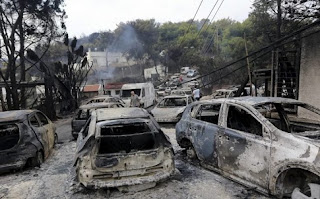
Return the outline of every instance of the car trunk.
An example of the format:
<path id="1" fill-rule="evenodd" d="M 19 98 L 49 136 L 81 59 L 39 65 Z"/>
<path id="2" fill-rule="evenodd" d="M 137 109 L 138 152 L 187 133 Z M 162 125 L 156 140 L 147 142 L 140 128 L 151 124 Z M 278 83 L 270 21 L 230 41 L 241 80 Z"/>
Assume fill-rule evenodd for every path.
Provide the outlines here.
<path id="1" fill-rule="evenodd" d="M 136 122 L 138 123 L 123 124 L 119 125 L 105 126 L 101 128 L 101 135 L 98 140 L 97 154 L 94 159 L 94 163 L 98 170 L 103 171 L 126 171 L 131 170 L 132 175 L 137 175 L 133 170 L 137 170 L 147 168 L 154 167 L 162 163 L 164 155 L 163 147 L 159 147 L 159 144 L 157 140 L 158 132 L 152 132 L 147 124 L 143 122 Z M 124 175 L 130 175 L 128 172 Z"/>
<path id="2" fill-rule="evenodd" d="M 19 142 L 20 136 L 19 129 L 18 125 L 14 124 L 0 124 L 0 151 L 7 150 L 13 148 Z"/>

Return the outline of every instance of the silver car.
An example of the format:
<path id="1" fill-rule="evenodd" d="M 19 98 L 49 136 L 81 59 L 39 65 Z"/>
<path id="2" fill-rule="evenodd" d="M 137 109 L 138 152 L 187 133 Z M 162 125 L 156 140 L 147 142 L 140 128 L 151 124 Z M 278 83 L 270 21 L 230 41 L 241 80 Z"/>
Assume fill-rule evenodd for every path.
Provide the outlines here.
<path id="1" fill-rule="evenodd" d="M 184 110 L 185 110 L 186 106 L 193 102 L 193 98 L 190 96 L 171 95 L 163 98 L 154 108 L 151 112 L 157 122 L 178 122 L 180 119 Z"/>
<path id="2" fill-rule="evenodd" d="M 297 186 L 304 194 L 310 195 L 310 190 L 308 183 L 320 183 L 320 109 L 310 105 L 293 99 L 258 97 L 242 97 L 230 99 L 219 99 L 194 103 L 187 107 L 181 119 L 176 125 L 176 138 L 179 145 L 187 150 L 188 158 L 196 158 L 200 160 L 201 165 L 245 185 L 263 193 L 275 195 L 279 197 L 289 196 Z"/>

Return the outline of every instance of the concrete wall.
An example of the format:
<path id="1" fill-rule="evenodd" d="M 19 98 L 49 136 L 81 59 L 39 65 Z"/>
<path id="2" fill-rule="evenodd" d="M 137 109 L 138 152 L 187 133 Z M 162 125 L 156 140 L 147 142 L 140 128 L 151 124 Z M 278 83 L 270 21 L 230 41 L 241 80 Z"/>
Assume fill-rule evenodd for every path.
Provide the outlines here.
<path id="1" fill-rule="evenodd" d="M 157 74 L 157 73 L 158 70 L 158 73 L 160 77 L 164 77 L 165 75 L 165 67 L 161 65 L 158 65 L 157 68 L 157 71 L 155 69 L 155 67 L 151 67 L 151 68 L 144 69 L 144 75 L 145 79 L 150 79 L 152 75 L 153 74 Z"/>
<path id="2" fill-rule="evenodd" d="M 300 66 L 299 94 L 299 100 L 310 104 L 320 108 L 320 32 L 318 32 L 302 39 L 301 59 Z M 306 117 L 311 119 L 312 116 L 305 111 L 299 110 L 299 116 Z M 312 32 L 314 31 L 316 30 L 312 30 Z"/>
<path id="3" fill-rule="evenodd" d="M 137 63 L 133 60 L 127 60 L 125 56 L 120 52 L 110 52 L 106 50 L 104 51 L 93 51 L 90 49 L 89 48 L 88 55 L 88 59 L 90 63 L 93 62 L 93 68 L 104 67 L 119 67 L 130 66 L 135 64 Z"/>
<path id="4" fill-rule="evenodd" d="M 106 67 L 107 65 L 107 52 L 105 51 L 100 52 L 92 51 L 90 50 L 92 49 L 89 49 L 88 54 L 88 59 L 89 63 L 93 62 L 93 68 L 102 67 Z"/>

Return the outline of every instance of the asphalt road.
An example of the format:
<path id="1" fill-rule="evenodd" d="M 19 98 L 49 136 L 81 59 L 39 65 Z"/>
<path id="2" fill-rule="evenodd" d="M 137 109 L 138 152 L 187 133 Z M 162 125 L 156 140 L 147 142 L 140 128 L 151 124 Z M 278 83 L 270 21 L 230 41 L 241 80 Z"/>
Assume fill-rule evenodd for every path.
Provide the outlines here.
<path id="1" fill-rule="evenodd" d="M 169 180 L 160 183 L 154 188 L 134 193 L 123 193 L 116 190 L 107 190 L 103 189 L 97 190 L 89 190 L 85 189 L 74 182 L 74 170 L 72 166 L 72 162 L 76 144 L 71 135 L 71 130 L 70 126 L 71 118 L 57 121 L 56 123 L 58 136 L 59 136 L 59 143 L 48 159 L 44 162 L 40 168 L 31 168 L 13 173 L 2 174 L 0 177 L 0 198 L 22 198 L 33 199 L 56 198 L 95 198 L 160 198 L 170 198 L 175 199 L 179 198 L 183 199 L 188 198 L 266 198 L 258 193 L 251 191 L 247 191 L 246 188 L 215 173 L 204 169 L 195 162 L 190 162 L 186 159 L 185 152 L 176 144 L 174 125 L 165 125 L 161 128 L 169 137 L 173 145 L 175 152 L 175 160 L 176 172 Z"/>

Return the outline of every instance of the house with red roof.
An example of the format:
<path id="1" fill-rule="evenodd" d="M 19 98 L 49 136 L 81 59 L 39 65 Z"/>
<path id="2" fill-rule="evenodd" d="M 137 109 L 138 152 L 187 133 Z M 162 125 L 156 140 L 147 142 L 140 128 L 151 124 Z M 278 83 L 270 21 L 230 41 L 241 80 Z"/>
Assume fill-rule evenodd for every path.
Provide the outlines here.
<path id="1" fill-rule="evenodd" d="M 81 98 L 91 98 L 96 96 L 100 94 L 103 94 L 103 89 L 101 84 L 95 84 L 91 85 L 87 85 L 83 87 L 81 96 L 83 97 Z"/>
<path id="2" fill-rule="evenodd" d="M 120 91 L 124 83 L 106 83 L 104 87 L 104 93 L 105 95 L 116 96 L 120 97 Z"/>

